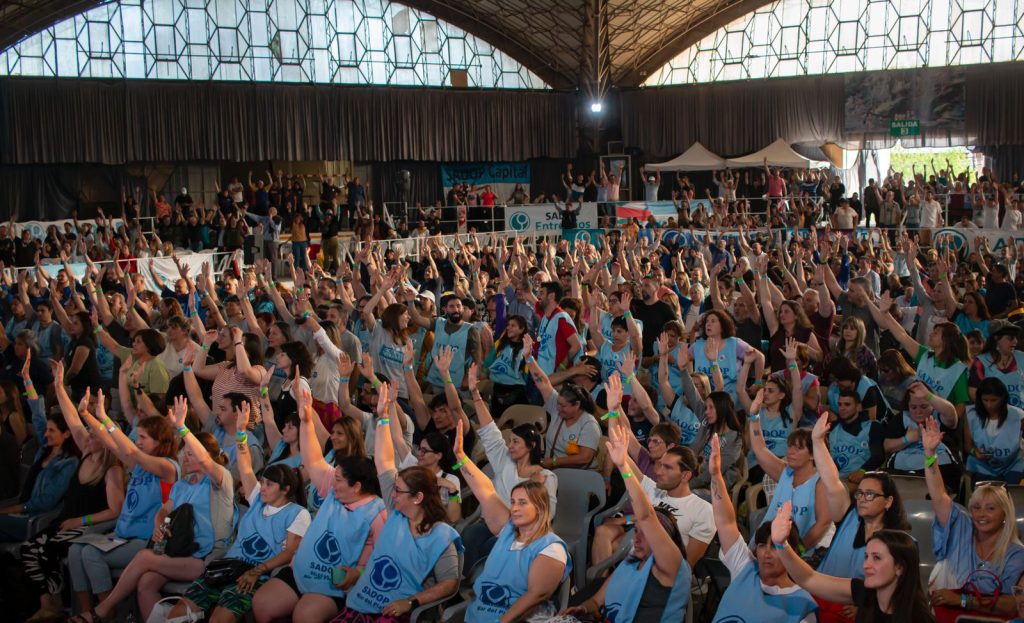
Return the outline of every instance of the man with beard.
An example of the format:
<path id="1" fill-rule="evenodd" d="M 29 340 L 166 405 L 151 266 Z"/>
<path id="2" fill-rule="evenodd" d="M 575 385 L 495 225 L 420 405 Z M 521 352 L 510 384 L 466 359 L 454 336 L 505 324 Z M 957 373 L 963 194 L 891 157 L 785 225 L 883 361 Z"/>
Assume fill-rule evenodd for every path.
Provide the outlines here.
<path id="1" fill-rule="evenodd" d="M 440 308 L 444 310 L 445 316 L 432 320 L 420 314 L 413 303 L 408 306 L 412 324 L 429 329 L 433 328 L 434 340 L 431 352 L 431 362 L 436 362 L 442 346 L 452 348 L 454 354 L 449 373 L 441 372 L 436 365 L 432 363 L 425 378 L 439 394 L 444 394 L 445 383 L 452 383 L 461 389 L 465 389 L 465 372 L 471 362 L 481 364 L 481 341 L 478 329 L 470 324 L 463 321 L 464 310 L 462 300 L 453 293 L 442 297 Z"/>

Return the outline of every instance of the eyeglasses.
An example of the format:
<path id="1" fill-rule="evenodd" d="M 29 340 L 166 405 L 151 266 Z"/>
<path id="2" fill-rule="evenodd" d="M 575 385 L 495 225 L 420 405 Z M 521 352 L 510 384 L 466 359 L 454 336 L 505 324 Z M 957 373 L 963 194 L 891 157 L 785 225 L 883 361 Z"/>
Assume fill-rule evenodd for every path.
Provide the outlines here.
<path id="1" fill-rule="evenodd" d="M 878 497 L 884 497 L 882 493 L 872 491 L 856 490 L 853 495 L 854 499 L 859 500 L 863 499 L 869 502 L 874 501 Z"/>
<path id="2" fill-rule="evenodd" d="M 1016 585 L 1012 587 L 1012 594 L 1015 598 L 1019 598 L 1024 597 L 1024 586 L 1016 586 Z"/>
<path id="3" fill-rule="evenodd" d="M 417 450 L 418 454 L 422 455 L 423 454 L 435 452 L 431 448 L 427 447 L 422 447 L 422 446 L 417 448 Z"/>
<path id="4" fill-rule="evenodd" d="M 1006 489 L 1006 483 L 1002 481 L 980 481 L 974 486 L 977 488 L 983 486 L 996 487 L 994 488 Z"/>
<path id="5" fill-rule="evenodd" d="M 393 490 L 393 494 L 399 494 L 412 495 L 413 492 L 410 490 L 404 490 L 397 487 L 396 486 Z"/>

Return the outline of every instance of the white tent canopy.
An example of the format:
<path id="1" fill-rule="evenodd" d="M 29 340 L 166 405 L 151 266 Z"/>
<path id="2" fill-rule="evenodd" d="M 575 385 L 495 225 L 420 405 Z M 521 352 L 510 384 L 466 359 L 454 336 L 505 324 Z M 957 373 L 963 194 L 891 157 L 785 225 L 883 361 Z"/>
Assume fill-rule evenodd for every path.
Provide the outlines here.
<path id="1" fill-rule="evenodd" d="M 748 155 L 726 160 L 726 164 L 731 167 L 754 167 L 763 165 L 767 159 L 767 165 L 779 167 L 800 168 L 827 166 L 828 163 L 816 161 L 805 157 L 793 150 L 787 142 L 780 138 L 767 147 Z"/>
<path id="2" fill-rule="evenodd" d="M 707 149 L 700 142 L 696 142 L 687 150 L 672 160 L 665 162 L 645 165 L 645 170 L 664 171 L 693 171 L 722 169 L 725 165 L 725 160 Z"/>

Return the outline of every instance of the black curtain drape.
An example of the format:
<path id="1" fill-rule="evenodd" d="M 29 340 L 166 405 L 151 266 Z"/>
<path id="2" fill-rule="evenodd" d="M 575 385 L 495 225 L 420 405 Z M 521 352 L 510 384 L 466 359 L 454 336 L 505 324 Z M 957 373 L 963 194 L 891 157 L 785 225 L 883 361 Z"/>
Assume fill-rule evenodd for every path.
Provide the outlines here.
<path id="1" fill-rule="evenodd" d="M 396 184 L 400 177 L 400 171 L 407 170 L 410 174 L 410 188 L 407 201 L 410 210 L 418 200 L 423 206 L 431 206 L 438 200 L 444 200 L 439 164 L 434 162 L 396 161 L 397 162 L 374 163 L 371 184 L 372 196 L 376 202 L 401 202 L 401 196 Z M 415 216 L 410 224 L 414 226 Z M 405 216 L 394 214 L 392 216 Z"/>
<path id="2" fill-rule="evenodd" d="M 235 161 L 287 160 L 424 161 L 518 161 L 536 157 L 569 157 L 576 152 L 576 96 L 571 93 L 302 85 L 136 81 L 109 82 L 85 79 L 6 78 L 0 81 L 0 164 L 80 163 L 105 163 L 230 160 Z"/>
<path id="3" fill-rule="evenodd" d="M 97 208 L 103 207 L 109 216 L 118 216 L 121 211 L 120 193 L 122 188 L 131 189 L 138 185 L 145 185 L 145 178 L 134 177 L 122 167 L 115 167 L 91 165 L 61 165 L 57 166 L 32 166 L 0 167 L 0 221 L 6 221 L 14 215 L 18 221 L 66 219 L 71 217 L 73 211 L 77 211 L 80 218 L 84 219 L 97 217 Z"/>

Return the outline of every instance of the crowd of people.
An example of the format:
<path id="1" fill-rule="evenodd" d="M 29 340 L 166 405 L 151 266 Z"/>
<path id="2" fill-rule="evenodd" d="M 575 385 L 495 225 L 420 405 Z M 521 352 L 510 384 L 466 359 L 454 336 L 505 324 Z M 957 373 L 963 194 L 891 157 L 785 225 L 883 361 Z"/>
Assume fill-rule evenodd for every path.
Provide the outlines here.
<path id="1" fill-rule="evenodd" d="M 679 621 L 688 607 L 710 621 L 946 621 L 959 614 L 1024 618 L 1024 549 L 1018 533 L 1013 493 L 1024 477 L 1024 353 L 1021 349 L 1024 245 L 982 238 L 961 249 L 902 218 L 858 240 L 836 225 L 797 229 L 752 227 L 727 192 L 741 182 L 724 172 L 723 215 L 701 231 L 630 222 L 588 243 L 472 234 L 447 241 L 419 228 L 410 248 L 360 244 L 348 262 L 326 253 L 321 265 L 295 235 L 304 219 L 291 217 L 292 251 L 277 272 L 269 260 L 246 261 L 242 242 L 232 235 L 230 269 L 192 271 L 173 252 L 191 248 L 189 235 L 143 236 L 128 209 L 123 230 L 104 216 L 36 241 L 16 235 L 16 222 L 0 231 L 0 260 L 18 270 L 2 270 L 0 401 L 0 532 L 9 581 L 0 593 L 10 610 L 42 622 L 73 613 L 77 622 L 113 621 L 129 610 L 158 621 L 204 612 L 210 621 L 405 621 L 417 616 L 473 621 Z M 579 549 L 555 530 L 564 483 L 587 471 L 603 478 L 605 506 Z M 280 229 L 272 180 L 247 185 L 268 202 L 249 212 L 241 182 L 226 184 L 215 217 Z M 172 256 L 180 276 L 153 289 L 139 270 L 143 257 Z M 1015 210 L 1012 187 L 978 179 L 981 202 Z M 788 218 L 787 193 L 769 169 L 765 200 L 768 213 Z M 924 503 L 934 520 L 927 535 L 910 532 L 906 505 Z M 959 184 L 944 170 L 913 190 L 923 202 L 934 185 Z M 194 209 L 184 188 L 164 220 Z M 927 489 L 913 498 L 900 488 L 917 476 Z M 883 200 L 903 183 L 895 176 L 875 190 Z M 716 563 L 727 577 L 723 595 L 713 590 Z M 64 263 L 53 275 L 41 269 L 45 257 Z M 924 559 L 936 561 L 928 578 L 920 572 Z M 832 218 L 849 203 L 840 193 Z"/>

